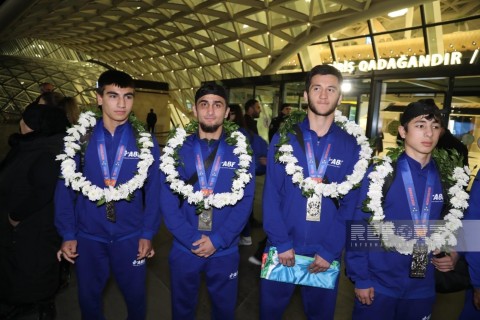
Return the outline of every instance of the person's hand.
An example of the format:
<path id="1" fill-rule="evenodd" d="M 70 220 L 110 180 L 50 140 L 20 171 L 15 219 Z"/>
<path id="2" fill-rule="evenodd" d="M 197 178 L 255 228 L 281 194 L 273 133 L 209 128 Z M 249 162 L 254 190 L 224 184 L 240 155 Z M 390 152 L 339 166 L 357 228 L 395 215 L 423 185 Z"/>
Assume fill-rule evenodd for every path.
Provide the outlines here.
<path id="1" fill-rule="evenodd" d="M 259 157 L 258 160 L 261 165 L 266 166 L 267 164 L 267 158 L 265 157 Z"/>
<path id="2" fill-rule="evenodd" d="M 138 252 L 137 256 L 137 260 L 141 260 L 145 258 L 149 258 L 153 257 L 155 253 L 153 248 L 152 245 L 151 240 L 145 239 L 140 239 L 139 242 Z"/>
<path id="3" fill-rule="evenodd" d="M 19 221 L 14 220 L 9 216 L 11 215 L 8 215 L 8 219 L 10 224 L 14 227 L 15 227 L 21 222 Z"/>
<path id="4" fill-rule="evenodd" d="M 286 251 L 281 253 L 278 253 L 278 257 L 279 261 L 282 265 L 290 267 L 295 265 L 295 254 L 294 249 L 290 249 Z"/>
<path id="5" fill-rule="evenodd" d="M 359 302 L 363 304 L 370 305 L 373 303 L 374 299 L 374 289 L 375 288 L 371 287 L 366 289 L 361 289 L 355 288 L 355 295 Z"/>
<path id="6" fill-rule="evenodd" d="M 75 258 L 79 256 L 76 252 L 77 244 L 77 240 L 70 240 L 63 242 L 60 249 L 57 253 L 57 257 L 58 261 L 61 261 L 62 257 L 66 260 L 73 264 L 75 263 Z"/>
<path id="7" fill-rule="evenodd" d="M 474 288 L 473 291 L 473 301 L 474 305 L 477 310 L 480 310 L 480 288 Z"/>
<path id="8" fill-rule="evenodd" d="M 431 261 L 433 265 L 434 265 L 436 269 L 442 272 L 446 272 L 454 270 L 456 264 L 459 258 L 458 252 L 452 251 L 451 252 L 440 258 L 433 257 Z M 440 253 L 438 250 L 434 252 L 434 255 Z"/>
<path id="9" fill-rule="evenodd" d="M 216 249 L 213 245 L 209 237 L 205 235 L 202 235 L 201 239 L 195 241 L 192 245 L 196 247 L 199 246 L 197 247 L 199 248 L 195 249 L 190 250 L 195 254 L 200 257 L 208 258 L 210 256 L 215 253 Z"/>
<path id="10" fill-rule="evenodd" d="M 330 266 L 330 263 L 321 257 L 317 254 L 315 254 L 315 259 L 308 267 L 308 271 L 311 273 L 315 273 L 327 271 Z"/>

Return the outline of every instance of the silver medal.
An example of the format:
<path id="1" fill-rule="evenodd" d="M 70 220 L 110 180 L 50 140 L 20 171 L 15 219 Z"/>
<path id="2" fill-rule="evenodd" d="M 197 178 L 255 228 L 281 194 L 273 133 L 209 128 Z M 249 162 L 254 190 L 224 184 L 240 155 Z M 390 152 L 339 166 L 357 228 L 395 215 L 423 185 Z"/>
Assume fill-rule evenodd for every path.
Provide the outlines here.
<path id="1" fill-rule="evenodd" d="M 321 211 L 321 199 L 322 198 L 315 194 L 308 198 L 307 203 L 307 207 L 306 220 L 309 221 L 319 222 L 320 221 Z"/>

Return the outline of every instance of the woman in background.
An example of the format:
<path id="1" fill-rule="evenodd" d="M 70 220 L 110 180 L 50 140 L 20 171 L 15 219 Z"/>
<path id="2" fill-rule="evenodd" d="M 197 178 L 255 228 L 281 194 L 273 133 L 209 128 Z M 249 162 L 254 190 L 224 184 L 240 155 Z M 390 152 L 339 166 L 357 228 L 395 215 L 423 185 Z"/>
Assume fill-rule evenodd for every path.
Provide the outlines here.
<path id="1" fill-rule="evenodd" d="M 17 319 L 27 317 L 46 320 L 55 318 L 54 297 L 59 285 L 59 264 L 56 258 L 56 253 L 61 242 L 53 223 L 54 213 L 53 196 L 60 169 L 60 163 L 54 159 L 62 150 L 64 133 L 69 123 L 63 111 L 53 106 L 33 104 L 28 106 L 23 113 L 20 122 L 20 133 L 13 134 L 9 140 L 11 148 L 5 158 L 0 164 L 0 257 L 0 319 Z"/>

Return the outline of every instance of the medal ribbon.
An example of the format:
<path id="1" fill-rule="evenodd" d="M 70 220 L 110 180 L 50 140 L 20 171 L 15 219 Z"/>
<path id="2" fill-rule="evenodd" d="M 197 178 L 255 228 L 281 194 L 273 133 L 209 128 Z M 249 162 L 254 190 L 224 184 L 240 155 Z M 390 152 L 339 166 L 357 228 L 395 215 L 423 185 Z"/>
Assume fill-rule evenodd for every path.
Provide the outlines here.
<path id="1" fill-rule="evenodd" d="M 331 149 L 331 145 L 332 135 L 327 135 L 326 139 L 326 143 L 323 148 L 321 157 L 320 162 L 317 170 L 316 164 L 316 160 L 313 147 L 312 137 L 310 132 L 305 129 L 303 133 L 305 148 L 305 152 L 308 166 L 309 176 L 315 180 L 319 181 L 321 183 L 325 174 L 328 164 L 329 156 Z"/>
<path id="2" fill-rule="evenodd" d="M 225 149 L 225 145 L 223 140 L 221 140 L 218 147 L 213 163 L 209 178 L 207 183 L 207 178 L 205 170 L 205 167 L 201 150 L 200 143 L 196 140 L 194 147 L 195 158 L 195 162 L 200 188 L 205 198 L 212 193 L 216 184 L 221 164 Z"/>
<path id="3" fill-rule="evenodd" d="M 106 186 L 115 186 L 118 176 L 120 170 L 124 159 L 127 141 L 127 136 L 128 126 L 123 131 L 113 164 L 112 171 L 110 172 L 108 160 L 105 143 L 105 137 L 103 129 L 98 131 L 97 147 L 97 151 L 99 159 L 100 164 L 104 178 L 104 182 Z"/>
<path id="4" fill-rule="evenodd" d="M 429 222 L 429 218 L 431 206 L 431 199 L 434 183 L 434 171 L 431 167 L 428 169 L 427 178 L 421 211 L 418 205 L 415 188 L 410 168 L 406 159 L 405 158 L 398 161 L 398 163 L 402 176 L 405 190 L 407 197 L 411 215 L 416 235 L 419 236 L 421 242 L 423 242 L 426 235 Z"/>

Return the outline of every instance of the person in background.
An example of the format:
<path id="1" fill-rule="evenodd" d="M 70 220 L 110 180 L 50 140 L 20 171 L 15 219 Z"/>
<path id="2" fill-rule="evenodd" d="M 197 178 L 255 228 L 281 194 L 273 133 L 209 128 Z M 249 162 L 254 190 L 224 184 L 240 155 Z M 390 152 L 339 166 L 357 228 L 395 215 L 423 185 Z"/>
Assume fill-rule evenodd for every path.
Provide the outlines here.
<path id="1" fill-rule="evenodd" d="M 273 135 L 277 132 L 281 125 L 285 120 L 287 118 L 291 111 L 291 105 L 287 103 L 283 103 L 281 106 L 279 115 L 272 120 L 269 127 L 269 141 L 271 141 L 273 137 Z"/>
<path id="2" fill-rule="evenodd" d="M 38 105 L 43 105 L 58 106 L 61 101 L 65 98 L 61 93 L 50 91 L 52 92 L 46 92 L 41 94 L 38 100 Z"/>
<path id="3" fill-rule="evenodd" d="M 153 109 L 150 109 L 150 111 L 147 115 L 147 120 L 146 118 L 147 126 L 147 130 L 153 134 L 155 131 L 155 127 L 157 120 L 157 116 Z"/>
<path id="4" fill-rule="evenodd" d="M 159 203 L 160 183 L 159 161 L 160 153 L 158 144 L 154 136 L 143 130 L 140 122 L 130 116 L 134 104 L 135 88 L 133 78 L 122 71 L 108 70 L 101 74 L 97 83 L 97 102 L 101 107 L 101 116 L 92 128 L 87 128 L 85 123 L 93 123 L 89 120 L 81 123 L 84 130 L 75 131 L 80 137 L 73 133 L 75 127 L 71 128 L 72 133 L 67 136 L 65 144 L 65 154 L 59 155 L 62 165 L 62 176 L 58 181 L 55 194 L 55 222 L 57 229 L 63 240 L 61 248 L 57 253 L 57 257 L 76 264 L 79 303 L 83 319 L 103 319 L 102 293 L 112 272 L 127 305 L 128 319 L 146 319 L 146 259 L 153 256 L 152 238 L 157 232 L 161 222 Z M 72 140 L 80 145 L 87 140 L 88 145 L 74 154 L 67 153 Z M 80 173 L 88 183 L 79 185 L 76 179 Z"/>
<path id="5" fill-rule="evenodd" d="M 384 135 L 381 129 L 380 129 L 377 134 L 377 135 L 374 140 L 375 148 L 374 147 L 374 152 L 376 155 L 380 155 L 383 151 L 384 147 L 383 148 L 383 143 Z"/>
<path id="6" fill-rule="evenodd" d="M 54 85 L 50 83 L 46 82 L 39 84 L 39 89 L 40 95 L 38 95 L 36 99 L 31 102 L 27 107 L 34 104 L 38 104 L 43 95 L 49 93 L 53 92 L 55 89 Z M 53 105 L 51 104 L 55 105 L 57 103 L 52 103 L 50 100 L 48 104 Z M 45 101 L 43 104 L 47 104 Z"/>
<path id="7" fill-rule="evenodd" d="M 80 113 L 80 109 L 79 107 L 76 99 L 72 97 L 64 97 L 59 103 L 59 108 L 63 110 L 65 113 L 69 121 L 70 125 L 77 123 Z"/>
<path id="8" fill-rule="evenodd" d="M 448 121 L 445 114 L 443 112 L 442 117 L 443 124 L 440 138 L 437 144 L 437 148 L 449 150 L 453 149 L 457 151 L 459 155 L 463 156 L 463 161 L 464 165 L 468 166 L 468 150 L 467 146 L 463 144 L 460 140 L 455 137 L 448 128 Z M 417 101 L 423 103 L 439 108 L 438 107 L 433 99 L 421 99 Z"/>
<path id="9" fill-rule="evenodd" d="M 251 99 L 246 102 L 245 101 L 244 108 L 245 112 L 244 116 L 246 128 L 247 128 L 252 132 L 258 135 L 258 132 L 257 123 L 255 119 L 258 119 L 260 115 L 261 111 L 260 103 L 256 100 L 255 99 Z"/>
<path id="10" fill-rule="evenodd" d="M 55 86 L 51 83 L 47 82 L 44 82 L 39 85 L 40 94 L 43 94 L 47 92 L 53 92 L 55 90 Z"/>
<path id="11" fill-rule="evenodd" d="M 410 252 L 398 251 L 407 241 L 399 241 L 397 245 L 387 250 L 373 246 L 364 250 L 347 250 L 345 257 L 348 275 L 355 285 L 355 294 L 356 298 L 353 313 L 353 320 L 388 319 L 430 319 L 436 294 L 435 289 L 435 268 L 442 272 L 452 271 L 459 257 L 455 250 L 442 257 L 430 254 L 424 244 L 425 236 L 418 232 L 415 237 L 416 241 Z M 438 167 L 432 155 L 441 133 L 442 122 L 440 112 L 436 106 L 422 102 L 413 102 L 408 105 L 400 119 L 399 133 L 404 142 L 405 150 L 392 165 L 394 171 L 391 175 L 392 179 L 382 201 L 383 213 L 387 222 L 402 221 L 412 221 L 412 227 L 416 230 L 432 221 L 442 219 L 444 204 L 441 177 Z M 362 184 L 353 221 L 367 221 L 373 213 L 361 210 L 370 190 L 374 189 L 369 178 L 365 177 Z M 426 221 L 420 226 L 418 221 Z M 370 168 L 367 175 L 374 169 Z M 438 250 L 433 254 L 439 254 Z"/>
<path id="12" fill-rule="evenodd" d="M 263 195 L 263 226 L 268 237 L 267 252 L 273 247 L 277 249 L 279 262 L 286 267 L 295 266 L 295 254 L 305 255 L 314 258 L 314 262 L 309 266 L 309 272 L 318 273 L 326 271 L 334 260 L 340 260 L 346 238 L 346 220 L 350 219 L 355 205 L 355 192 L 350 192 L 339 200 L 319 195 L 315 198 L 307 198 L 294 180 L 285 163 L 275 161 L 275 152 L 279 150 L 280 136 L 277 131 L 270 144 L 267 159 L 267 170 Z M 343 77 L 337 69 L 328 65 L 318 65 L 309 72 L 305 83 L 304 98 L 309 106 L 304 120 L 294 126 L 293 130 L 298 130 L 297 134 L 289 134 L 288 150 L 291 146 L 292 157 L 296 158 L 295 165 L 301 166 L 306 175 L 311 172 L 310 176 L 316 184 L 328 181 L 341 183 L 347 175 L 351 174 L 360 154 L 360 148 L 354 137 L 342 130 L 334 121 L 336 107 L 341 103 L 341 88 Z M 296 284 L 260 279 L 260 318 L 265 320 L 280 319 L 288 305 L 296 288 Z M 309 319 L 333 319 L 338 287 L 338 277 L 334 289 L 305 286 L 300 286 L 304 311 Z M 319 162 L 319 170 L 315 164 L 315 171 L 308 170 L 307 157 L 312 162 L 327 158 L 327 162 Z M 318 198 L 318 202 L 310 202 Z"/>
<path id="13" fill-rule="evenodd" d="M 233 320 L 235 316 L 235 311 L 238 289 L 238 268 L 240 259 L 238 245 L 240 233 L 247 222 L 252 209 L 255 185 L 254 174 L 254 159 L 248 155 L 248 139 L 239 131 L 231 131 L 223 124 L 229 113 L 226 90 L 215 83 L 202 85 L 196 92 L 193 111 L 198 123 L 198 129 L 194 127 L 194 132 L 178 144 L 180 131 L 175 131 L 175 137 L 169 140 L 161 159 L 161 207 L 166 226 L 174 238 L 169 257 L 171 283 L 172 319 L 194 319 L 202 275 L 204 274 L 212 305 L 212 319 Z M 213 199 L 228 199 L 228 204 Z M 210 203 L 210 207 L 205 207 L 206 200 Z M 180 184 L 186 188 L 177 189 Z"/>
<path id="14" fill-rule="evenodd" d="M 249 141 L 252 148 L 255 159 L 255 172 L 256 176 L 265 174 L 266 168 L 268 145 L 260 136 L 250 131 L 246 126 L 244 120 L 242 109 L 239 104 L 230 104 L 229 106 L 230 110 L 228 119 L 238 125 L 240 129 L 246 136 Z M 252 212 L 250 216 L 249 221 L 245 227 L 242 231 L 240 240 L 238 245 L 243 245 L 247 246 L 252 245 L 251 232 L 252 224 L 255 224 L 254 219 L 253 207 Z"/>
<path id="15" fill-rule="evenodd" d="M 55 318 L 55 307 L 54 298 L 59 286 L 59 264 L 55 256 L 61 241 L 54 225 L 54 192 L 60 169 L 60 163 L 55 160 L 56 155 L 62 151 L 63 139 L 68 123 L 64 113 L 52 106 L 40 106 L 33 103 L 24 110 L 20 123 L 21 133 L 12 135 L 10 139 L 11 149 L 0 164 L 0 201 L 1 205 L 0 228 L 0 319 L 37 319 L 50 320 Z"/>

